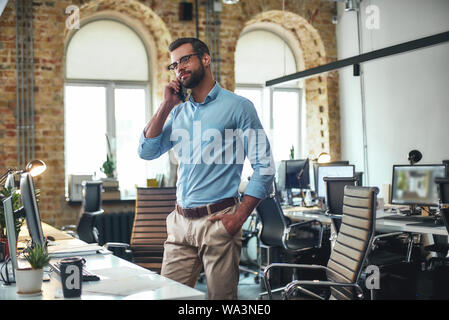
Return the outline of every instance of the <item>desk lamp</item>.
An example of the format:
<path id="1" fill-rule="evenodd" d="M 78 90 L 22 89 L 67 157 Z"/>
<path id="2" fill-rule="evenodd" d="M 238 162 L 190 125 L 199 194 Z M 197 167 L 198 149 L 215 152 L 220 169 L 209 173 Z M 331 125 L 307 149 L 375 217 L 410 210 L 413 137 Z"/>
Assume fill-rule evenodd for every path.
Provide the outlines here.
<path id="1" fill-rule="evenodd" d="M 317 161 L 319 163 L 329 163 L 331 160 L 331 158 L 329 154 L 325 152 L 323 152 L 318 156 Z"/>
<path id="2" fill-rule="evenodd" d="M 14 177 L 16 174 L 20 174 L 26 172 L 30 173 L 32 177 L 34 177 L 41 174 L 42 173 L 46 170 L 46 164 L 41 160 L 31 160 L 27 165 L 25 169 L 26 170 L 19 170 L 11 168 L 8 168 L 6 172 L 0 177 L 0 186 L 2 185 L 6 188 L 10 187 L 14 188 L 15 186 L 15 182 Z"/>

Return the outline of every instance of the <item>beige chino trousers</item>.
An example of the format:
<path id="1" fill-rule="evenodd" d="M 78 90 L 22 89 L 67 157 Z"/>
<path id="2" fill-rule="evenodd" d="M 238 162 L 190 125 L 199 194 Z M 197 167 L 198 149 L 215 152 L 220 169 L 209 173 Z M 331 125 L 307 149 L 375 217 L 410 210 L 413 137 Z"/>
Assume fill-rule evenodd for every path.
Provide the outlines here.
<path id="1" fill-rule="evenodd" d="M 239 279 L 239 266 L 242 243 L 242 229 L 232 237 L 225 228 L 221 220 L 209 222 L 208 218 L 214 215 L 227 214 L 233 214 L 240 204 L 236 204 L 219 212 L 199 218 L 186 218 L 175 210 L 169 214 L 166 220 L 168 238 L 164 245 L 164 254 L 161 275 L 194 288 L 203 266 L 206 278 L 208 299 L 220 300 L 237 299 L 237 291 Z"/>

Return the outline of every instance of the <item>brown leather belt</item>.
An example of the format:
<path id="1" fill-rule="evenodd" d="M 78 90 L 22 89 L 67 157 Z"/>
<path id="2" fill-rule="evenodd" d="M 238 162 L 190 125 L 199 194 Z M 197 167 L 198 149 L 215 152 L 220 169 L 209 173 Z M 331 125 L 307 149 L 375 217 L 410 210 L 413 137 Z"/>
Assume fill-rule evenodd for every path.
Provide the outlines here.
<path id="1" fill-rule="evenodd" d="M 177 203 L 175 206 L 175 210 L 180 214 L 188 218 L 199 218 L 225 209 L 238 203 L 240 201 L 236 198 L 227 198 L 215 203 L 204 206 L 192 208 L 188 208 L 182 209 Z"/>

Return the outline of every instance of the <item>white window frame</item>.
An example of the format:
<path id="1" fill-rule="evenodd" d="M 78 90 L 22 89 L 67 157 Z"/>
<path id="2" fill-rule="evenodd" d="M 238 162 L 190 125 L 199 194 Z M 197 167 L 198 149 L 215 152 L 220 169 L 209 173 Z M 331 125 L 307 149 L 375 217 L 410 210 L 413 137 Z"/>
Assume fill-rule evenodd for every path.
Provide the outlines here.
<path id="1" fill-rule="evenodd" d="M 151 88 L 150 81 L 136 81 L 114 80 L 103 80 L 81 79 L 66 79 L 64 86 L 96 87 L 104 87 L 106 96 L 105 100 L 106 102 L 106 132 L 111 139 L 111 151 L 114 158 L 117 159 L 117 149 L 115 143 L 116 139 L 115 124 L 115 104 L 114 89 L 144 89 L 145 95 L 145 122 L 149 121 L 151 109 Z M 71 172 L 65 172 L 66 197 L 68 194 L 68 176 Z M 67 160 L 67 145 L 65 144 L 64 152 L 65 154 L 65 163 Z"/>
<path id="2" fill-rule="evenodd" d="M 297 133 L 298 141 L 296 146 L 295 144 L 295 158 L 305 158 L 305 149 L 306 147 L 303 142 L 303 104 L 303 91 L 301 88 L 287 87 L 267 87 L 263 85 L 259 84 L 236 84 L 235 90 L 243 89 L 244 90 L 260 90 L 262 93 L 262 117 L 259 116 L 262 123 L 271 142 L 272 138 L 271 134 L 274 129 L 273 113 L 277 111 L 274 110 L 274 101 L 273 97 L 275 91 L 282 92 L 294 92 L 298 93 L 298 124 Z M 267 102 L 269 110 L 265 110 L 266 106 Z M 268 120 L 266 117 L 267 113 L 269 116 Z M 266 128 L 265 124 L 269 124 Z"/>

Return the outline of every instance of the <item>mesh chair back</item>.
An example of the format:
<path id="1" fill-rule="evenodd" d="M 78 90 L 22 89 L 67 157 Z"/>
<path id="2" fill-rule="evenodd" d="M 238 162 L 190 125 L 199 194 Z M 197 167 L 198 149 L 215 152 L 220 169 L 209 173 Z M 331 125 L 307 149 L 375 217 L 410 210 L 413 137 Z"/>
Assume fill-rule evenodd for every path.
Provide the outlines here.
<path id="1" fill-rule="evenodd" d="M 446 228 L 449 233 L 449 177 L 445 177 L 443 178 L 435 178 L 435 183 L 437 184 L 439 192 L 439 195 L 442 205 L 443 203 L 443 207 L 440 212 L 441 215 Z"/>
<path id="2" fill-rule="evenodd" d="M 260 203 L 256 209 L 256 211 L 260 219 L 262 224 L 262 228 L 259 235 L 260 240 L 264 245 L 269 246 L 276 246 L 283 247 L 282 238 L 283 234 L 286 227 L 288 223 L 285 217 L 279 204 L 274 197 L 269 196 L 260 202 Z"/>
<path id="3" fill-rule="evenodd" d="M 167 237 L 166 220 L 167 216 L 174 210 L 176 201 L 176 187 L 169 187 L 167 188 L 137 188 L 136 205 L 132 233 L 130 243 L 133 254 L 133 262 L 145 268 L 150 269 L 159 273 L 161 268 L 164 248 L 164 243 Z"/>
<path id="4" fill-rule="evenodd" d="M 361 270 L 372 241 L 375 229 L 375 219 L 376 201 L 378 189 L 371 187 L 346 186 L 344 190 L 343 210 L 342 223 L 335 245 L 331 253 L 328 265 L 327 278 L 332 281 L 346 283 L 353 283 L 357 282 L 360 276 Z M 343 287 L 331 288 L 331 298 L 336 299 L 354 299 L 354 293 L 351 288 Z"/>

